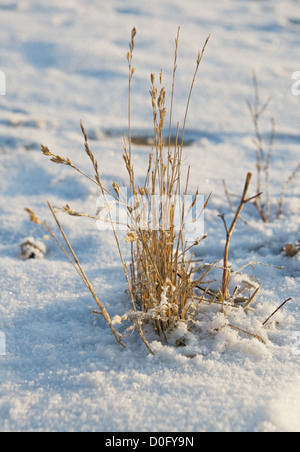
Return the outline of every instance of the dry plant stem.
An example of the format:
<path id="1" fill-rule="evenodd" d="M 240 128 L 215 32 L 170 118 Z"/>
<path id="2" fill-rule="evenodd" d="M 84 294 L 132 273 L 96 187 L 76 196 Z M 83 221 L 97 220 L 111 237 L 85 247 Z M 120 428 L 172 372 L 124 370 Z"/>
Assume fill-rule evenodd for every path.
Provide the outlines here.
<path id="1" fill-rule="evenodd" d="M 42 151 L 44 155 L 53 157 L 50 159 L 55 163 L 64 164 L 70 166 L 78 172 L 96 184 L 100 189 L 105 201 L 107 200 L 106 195 L 107 193 L 115 199 L 118 200 L 113 194 L 102 185 L 97 162 L 95 159 L 93 154 L 89 148 L 87 135 L 81 122 L 81 129 L 84 136 L 85 142 L 85 151 L 92 163 L 95 173 L 95 179 L 93 179 L 88 176 L 80 170 L 68 159 L 63 158 L 57 155 L 52 154 L 46 146 L 42 146 Z M 131 289 L 127 268 L 122 255 L 121 249 L 113 221 L 112 221 L 110 213 L 109 214 L 110 219 L 109 221 L 112 226 L 113 231 L 117 246 L 120 256 L 124 270 L 129 290 L 131 292 Z M 153 353 L 149 345 L 144 336 L 139 319 L 137 319 L 137 324 L 140 335 L 145 344 L 149 351 L 153 354 Z M 67 205 L 64 210 L 71 215 L 92 217 L 88 215 L 84 214 L 78 214 L 73 211 Z M 83 279 L 89 289 L 90 289 L 89 282 L 85 277 Z M 94 291 L 90 290 L 97 303 L 97 297 Z M 62 233 L 65 240 L 69 247 L 70 245 L 68 242 L 67 237 Z M 133 298 L 132 293 L 131 294 L 131 298 L 133 306 L 135 310 L 135 306 Z M 56 216 L 55 217 L 56 221 L 60 229 L 61 227 Z M 52 213 L 55 215 L 52 207 L 51 209 Z M 73 251 L 69 248 L 72 254 L 73 256 Z M 110 328 L 113 328 L 110 323 Z M 80 264 L 76 262 L 79 267 Z"/>
<path id="2" fill-rule="evenodd" d="M 265 202 L 263 202 L 261 198 L 256 198 L 255 205 L 262 220 L 267 223 L 270 221 L 271 206 L 270 195 L 270 167 L 273 149 L 275 134 L 275 122 L 273 118 L 271 118 L 271 131 L 269 141 L 269 148 L 266 152 L 259 126 L 259 120 L 271 101 L 269 97 L 261 107 L 260 103 L 257 80 L 255 72 L 253 72 L 254 98 L 254 106 L 247 99 L 246 101 L 254 126 L 255 134 L 255 138 L 254 142 L 256 146 L 257 174 L 257 192 L 261 192 L 262 178 L 262 173 L 264 170 L 265 178 Z M 300 162 L 291 175 L 283 185 L 280 196 L 278 200 L 278 205 L 277 218 L 281 217 L 283 210 L 283 203 L 286 190 L 289 184 L 291 184 L 300 170 Z"/>
<path id="3" fill-rule="evenodd" d="M 102 303 L 97 296 L 93 287 L 82 268 L 80 263 L 69 241 L 66 236 L 60 223 L 56 215 L 49 202 L 47 201 L 48 206 L 65 241 L 72 255 L 75 262 L 73 266 L 77 267 L 77 271 L 83 280 L 93 297 L 97 304 L 100 311 L 111 330 L 118 343 L 125 348 L 126 348 L 122 341 L 120 339 L 118 334 L 114 328 L 111 321 L 110 317 L 106 309 Z"/>
<path id="4" fill-rule="evenodd" d="M 186 181 L 183 204 L 181 208 L 179 231 L 175 231 L 175 210 L 174 197 L 181 200 L 180 172 L 182 147 L 177 146 L 179 126 L 177 124 L 176 144 L 173 154 L 170 149 L 171 141 L 171 129 L 175 76 L 177 65 L 177 53 L 179 34 L 178 27 L 173 70 L 173 79 L 169 131 L 169 140 L 168 149 L 165 154 L 162 134 L 167 110 L 165 105 L 166 91 L 162 84 L 162 73 L 159 74 L 159 90 L 155 85 L 155 75 L 151 73 L 151 85 L 150 92 L 152 103 L 154 131 L 154 142 L 153 149 L 149 156 L 149 163 L 143 188 L 134 186 L 134 172 L 131 162 L 130 152 L 124 147 L 124 158 L 129 176 L 131 192 L 134 194 L 133 203 L 129 212 L 129 228 L 137 234 L 137 239 L 132 242 L 131 283 L 131 291 L 142 312 L 141 319 L 145 318 L 148 310 L 157 312 L 157 317 L 153 317 L 155 330 L 164 338 L 166 330 L 180 318 L 186 315 L 189 306 L 188 302 L 193 286 L 190 278 L 192 272 L 191 259 L 185 262 L 186 249 L 183 238 L 183 232 L 185 217 L 189 170 Z M 138 210 L 141 206 L 151 213 L 152 219 L 151 224 L 156 226 L 150 229 L 142 227 L 142 216 Z M 204 50 L 198 54 L 197 64 L 191 87 L 185 115 L 184 128 L 186 123 L 189 102 L 196 75 Z M 129 67 L 131 64 L 131 44 L 128 54 Z M 162 309 L 162 298 L 168 301 Z M 177 277 L 180 265 L 181 277 Z M 180 254 L 182 263 L 178 260 Z"/>
<path id="5" fill-rule="evenodd" d="M 279 206 L 278 207 L 277 218 L 278 218 L 282 215 L 283 209 L 283 205 L 285 193 L 287 188 L 289 184 L 291 184 L 296 177 L 298 172 L 300 171 L 300 162 L 294 171 L 283 186 L 280 197 L 278 202 Z"/>
<path id="6" fill-rule="evenodd" d="M 186 124 L 190 101 L 196 77 L 200 64 L 201 61 L 207 45 L 210 38 L 210 34 L 206 40 L 201 52 L 199 50 L 196 63 L 196 67 L 195 71 L 191 85 L 187 103 L 186 108 L 183 125 L 182 135 L 181 144 L 181 149 L 182 151 L 184 140 L 184 136 Z"/>
<path id="7" fill-rule="evenodd" d="M 276 266 L 259 262 L 255 261 L 250 261 L 252 262 L 247 263 L 237 270 L 236 271 L 237 273 L 240 272 L 245 268 L 252 265 L 253 269 L 256 269 L 255 265 L 259 265 L 280 270 L 283 270 L 287 267 L 280 266 Z"/>
<path id="8" fill-rule="evenodd" d="M 103 190 L 103 186 L 101 182 L 100 175 L 99 173 L 97 160 L 95 158 L 89 147 L 88 142 L 87 134 L 86 133 L 83 125 L 81 121 L 80 124 L 81 130 L 82 132 L 84 137 L 84 141 L 85 151 L 87 155 L 91 161 L 95 172 L 95 180 L 101 189 L 102 190 Z"/>
<path id="9" fill-rule="evenodd" d="M 230 197 L 230 196 L 227 185 L 225 180 L 223 178 L 222 183 L 223 181 L 224 190 L 228 203 L 233 213 L 235 213 L 235 208 Z M 245 224 L 248 225 L 247 221 L 245 220 L 240 216 L 240 220 Z"/>
<path id="10" fill-rule="evenodd" d="M 271 315 L 264 321 L 262 325 L 265 326 L 268 321 L 285 305 L 288 301 L 292 300 L 292 298 L 289 298 L 285 300 Z"/>
<path id="11" fill-rule="evenodd" d="M 227 324 L 227 326 L 228 326 L 239 331 L 251 336 L 257 339 L 261 342 L 265 344 L 265 341 L 259 336 L 251 333 L 243 329 L 230 324 Z"/>
<path id="12" fill-rule="evenodd" d="M 112 227 L 114 236 L 119 254 L 122 264 L 130 296 L 130 297 L 135 314 L 137 314 L 134 297 L 127 268 L 126 264 L 124 260 L 123 255 L 115 227 L 114 222 L 112 221 L 110 212 L 109 211 L 110 223 Z M 150 353 L 153 355 L 154 353 L 144 335 L 142 328 L 141 322 L 137 315 L 136 316 L 136 325 L 137 325 L 140 336 Z M 106 200 L 106 195 L 102 187 L 102 194 L 105 200 Z"/>
<path id="13" fill-rule="evenodd" d="M 133 174 L 132 167 L 132 161 L 131 138 L 131 82 L 135 69 L 132 64 L 134 47 L 135 45 L 134 40 L 137 32 L 134 26 L 131 32 L 131 40 L 129 44 L 129 51 L 126 56 L 128 63 L 128 72 L 129 70 L 128 77 L 128 139 L 129 153 L 127 165 L 129 169 L 129 174 Z M 133 243 L 131 243 L 131 248 L 132 274 L 136 273 L 135 272 L 135 263 L 133 257 Z M 131 200 L 134 190 L 134 182 L 130 186 L 130 198 Z M 124 149 L 126 154 L 125 143 L 125 139 L 124 142 Z M 128 207 L 132 208 L 132 205 Z"/>
<path id="14" fill-rule="evenodd" d="M 255 136 L 254 142 L 256 146 L 256 156 L 257 178 L 257 193 L 261 192 L 262 180 L 262 173 L 264 170 L 265 178 L 265 188 L 266 200 L 264 203 L 261 198 L 255 198 L 255 204 L 256 208 L 262 220 L 267 223 L 269 222 L 271 202 L 270 203 L 269 182 L 269 175 L 275 132 L 275 122 L 273 118 L 271 120 L 271 130 L 268 153 L 265 150 L 261 132 L 260 133 L 259 120 L 267 108 L 271 100 L 270 96 L 264 104 L 260 105 L 259 93 L 257 80 L 255 72 L 253 72 L 254 99 L 254 103 L 253 107 L 247 99 L 246 103 L 250 112 L 254 126 Z"/>
<path id="15" fill-rule="evenodd" d="M 232 203 L 225 183 L 225 192 L 235 216 L 229 229 L 222 215 L 226 233 L 226 242 L 224 252 L 222 287 L 216 292 L 211 292 L 206 276 L 217 264 L 194 266 L 192 249 L 206 236 L 196 240 L 190 247 L 185 239 L 185 235 L 188 218 L 200 195 L 198 189 L 191 204 L 187 206 L 190 171 L 189 166 L 184 181 L 181 173 L 183 148 L 187 119 L 192 93 L 200 63 L 210 37 L 207 38 L 201 52 L 199 51 L 187 101 L 184 117 L 181 138 L 179 142 L 179 122 L 177 126 L 175 148 L 171 151 L 171 140 L 172 120 L 178 45 L 180 27 L 178 27 L 175 48 L 171 102 L 169 120 L 169 140 L 164 149 L 163 132 L 167 110 L 166 105 L 166 91 L 162 84 L 162 71 L 159 75 L 159 89 L 155 85 L 155 77 L 152 73 L 150 93 L 152 102 L 154 131 L 154 141 L 143 186 L 136 186 L 136 179 L 132 157 L 131 126 L 131 91 L 132 79 L 135 69 L 132 64 L 136 28 L 132 29 L 127 57 L 129 74 L 128 83 L 128 151 L 124 135 L 123 158 L 129 178 L 130 194 L 130 202 L 122 193 L 117 183 L 112 183 L 114 195 L 102 185 L 97 161 L 89 147 L 88 138 L 82 123 L 80 124 L 84 139 L 85 152 L 93 166 L 94 178 L 89 176 L 75 166 L 70 160 L 51 153 L 46 146 L 42 146 L 42 152 L 55 163 L 68 165 L 97 185 L 106 203 L 109 195 L 126 210 L 127 216 L 125 223 L 129 230 L 124 240 L 131 245 L 131 261 L 129 266 L 125 261 L 117 231 L 118 223 L 113 221 L 109 210 L 107 219 L 111 226 L 124 272 L 132 305 L 132 309 L 121 317 L 117 316 L 112 320 L 84 272 L 57 218 L 55 209 L 47 202 L 67 247 L 63 247 L 45 222 L 44 227 L 56 241 L 80 277 L 88 288 L 105 320 L 108 324 L 118 343 L 125 347 L 121 340 L 124 336 L 115 331 L 114 324 L 127 320 L 131 322 L 127 331 L 138 331 L 141 338 L 150 353 L 154 354 L 143 333 L 142 324 L 151 322 L 155 331 L 163 340 L 167 340 L 167 333 L 181 321 L 192 322 L 200 303 L 216 303 L 224 309 L 229 306 L 239 308 L 242 302 L 244 310 L 253 310 L 251 306 L 259 290 L 257 288 L 250 298 L 241 297 L 243 290 L 234 290 L 233 295 L 229 294 L 230 267 L 228 261 L 230 240 L 245 204 L 253 200 L 265 222 L 270 215 L 269 188 L 269 171 L 274 135 L 274 122 L 270 139 L 268 152 L 265 152 L 258 122 L 259 118 L 268 106 L 269 100 L 260 107 L 256 78 L 254 77 L 255 100 L 254 107 L 249 104 L 255 127 L 257 152 L 258 192 L 260 191 L 263 171 L 265 175 L 267 206 L 258 198 L 261 193 L 248 199 L 247 195 L 252 175 L 248 172 L 242 197 L 236 212 Z M 62 210 L 72 216 L 83 216 L 98 219 L 87 214 L 79 214 L 67 205 Z M 260 337 L 228 323 L 228 326 L 262 341 Z M 33 222 L 41 224 L 32 210 L 27 209 Z M 287 300 L 263 323 L 265 324 L 288 300 Z M 208 198 L 199 216 L 204 212 L 208 202 Z M 201 276 L 193 280 L 199 270 Z M 197 297 L 198 289 L 204 293 Z"/>
<path id="16" fill-rule="evenodd" d="M 82 274 L 79 269 L 76 265 L 76 262 L 74 262 L 61 243 L 52 231 L 46 221 L 44 221 L 43 226 L 45 229 L 55 241 L 70 262 L 73 267 L 79 276 L 84 282 L 86 284 Z"/>
<path id="17" fill-rule="evenodd" d="M 209 283 L 203 280 L 215 263 L 208 267 L 202 276 L 195 281 L 191 278 L 196 271 L 193 264 L 193 254 L 186 256 L 199 241 L 189 247 L 185 241 L 185 229 L 187 218 L 198 199 L 199 193 L 197 189 L 192 205 L 187 205 L 189 178 L 190 169 L 188 168 L 185 181 L 182 185 L 181 178 L 182 152 L 189 105 L 193 88 L 200 63 L 209 38 L 205 42 L 202 51 L 198 53 L 196 68 L 190 88 L 184 118 L 181 143 L 178 142 L 179 124 L 177 122 L 176 144 L 173 152 L 171 152 L 171 134 L 173 103 L 179 34 L 179 27 L 177 33 L 174 62 L 171 107 L 169 122 L 169 141 L 167 151 L 164 151 L 163 132 L 166 114 L 166 91 L 162 84 L 162 72 L 159 76 L 160 89 L 155 87 L 155 75 L 151 74 L 151 93 L 154 127 L 154 145 L 149 157 L 149 162 L 144 185 L 136 187 L 131 151 L 131 82 L 135 69 L 132 64 L 133 51 L 136 32 L 135 27 L 131 33 L 131 40 L 127 57 L 129 72 L 128 115 L 128 149 L 124 138 L 123 157 L 129 178 L 130 192 L 130 202 L 122 198 L 118 185 L 113 183 L 114 195 L 102 185 L 97 162 L 89 147 L 87 135 L 82 124 L 81 128 L 84 138 L 85 151 L 92 164 L 94 171 L 94 179 L 88 176 L 74 165 L 70 160 L 51 153 L 47 147 L 42 146 L 42 152 L 51 158 L 52 162 L 68 165 L 95 183 L 100 189 L 106 203 L 108 193 L 127 210 L 128 233 L 125 239 L 131 245 L 131 261 L 129 270 L 123 256 L 117 232 L 117 227 L 108 211 L 108 220 L 111 226 L 125 275 L 133 310 L 130 314 L 123 316 L 123 320 L 129 319 L 138 331 L 149 352 L 153 353 L 144 335 L 142 328 L 142 323 L 152 321 L 155 331 L 165 340 L 168 328 L 174 327 L 179 320 L 185 321 L 193 316 L 198 302 L 205 301 L 203 296 L 216 297 L 206 288 L 202 297 L 196 297 L 194 290 L 200 285 Z M 72 256 L 61 247 L 79 275 L 88 287 L 111 328 L 113 324 L 86 277 L 58 221 L 54 210 L 49 206 Z M 92 217 L 86 214 L 79 214 L 66 205 L 63 211 L 71 215 Z M 179 217 L 175 216 L 179 207 Z M 208 200 L 202 209 L 205 210 Z M 174 224 L 178 217 L 179 223 Z"/>
<path id="18" fill-rule="evenodd" d="M 119 241 L 114 223 L 109 212 L 109 217 L 117 247 L 122 264 L 124 271 L 127 284 L 132 304 L 135 314 L 137 313 L 133 294 L 132 290 L 129 276 L 126 264 L 124 260 L 123 255 Z M 136 318 L 136 324 L 138 328 L 139 334 L 147 348 L 151 354 L 155 354 L 154 353 L 144 335 L 141 324 L 140 320 L 137 315 Z M 104 188 L 101 183 L 100 187 L 105 201 L 106 201 L 106 194 L 104 190 Z"/>
<path id="19" fill-rule="evenodd" d="M 178 27 L 177 34 L 177 36 L 175 40 L 175 52 L 173 68 L 173 77 L 172 86 L 171 101 L 170 110 L 169 129 L 169 135 L 168 150 L 168 154 L 170 153 L 171 141 L 171 134 L 172 122 L 173 104 L 174 98 L 175 80 L 175 76 L 177 68 L 178 45 L 179 39 L 180 27 Z"/>
<path id="20" fill-rule="evenodd" d="M 259 291 L 259 288 L 257 288 L 248 301 L 243 307 L 244 310 L 250 309 L 251 305 L 254 301 Z"/>
<path id="21" fill-rule="evenodd" d="M 271 131 L 269 143 L 269 148 L 267 158 L 265 164 L 265 181 L 266 203 L 266 216 L 267 222 L 269 222 L 271 210 L 270 189 L 270 167 L 273 150 L 273 147 L 275 135 L 275 122 L 274 118 L 271 118 Z M 260 191 L 259 189 L 258 192 Z"/>
<path id="22" fill-rule="evenodd" d="M 245 204 L 249 202 L 261 194 L 258 194 L 251 198 L 247 199 L 247 195 L 251 180 L 252 176 L 252 173 L 248 173 L 247 175 L 243 193 L 240 203 L 232 223 L 229 229 L 228 229 L 223 215 L 222 219 L 223 219 L 226 231 L 226 242 L 224 252 L 223 266 L 224 268 L 223 272 L 222 289 L 223 298 L 226 300 L 229 296 L 228 288 L 230 277 L 230 269 L 228 266 L 228 261 L 230 241 L 232 235 L 240 215 Z"/>
<path id="23" fill-rule="evenodd" d="M 48 147 L 41 145 L 41 150 L 44 155 L 47 156 L 51 157 L 50 161 L 57 164 L 62 164 L 70 167 L 102 189 L 109 195 L 113 197 L 116 201 L 117 200 L 116 196 L 104 187 L 103 187 L 99 177 L 96 176 L 98 171 L 98 176 L 99 176 L 98 167 L 97 162 L 94 160 L 93 164 L 95 171 L 96 178 L 94 179 L 89 176 L 84 172 L 74 165 L 72 161 L 68 158 L 65 158 L 58 155 L 54 154 L 50 151 Z M 85 140 L 87 140 L 87 137 L 85 132 L 84 131 L 82 124 L 81 123 L 81 128 L 85 137 Z M 86 148 L 85 147 L 86 152 L 90 157 L 90 154 L 88 153 Z M 87 143 L 86 141 L 85 146 Z"/>
<path id="24" fill-rule="evenodd" d="M 134 27 L 131 32 L 131 41 L 129 45 L 129 51 L 127 54 L 128 68 L 129 72 L 129 76 L 128 82 L 129 80 L 128 95 L 128 134 L 129 148 L 129 152 L 130 164 L 131 162 L 131 82 L 133 74 L 135 71 L 135 69 L 132 64 L 133 52 L 134 47 L 135 45 L 134 40 L 137 32 L 135 27 Z"/>

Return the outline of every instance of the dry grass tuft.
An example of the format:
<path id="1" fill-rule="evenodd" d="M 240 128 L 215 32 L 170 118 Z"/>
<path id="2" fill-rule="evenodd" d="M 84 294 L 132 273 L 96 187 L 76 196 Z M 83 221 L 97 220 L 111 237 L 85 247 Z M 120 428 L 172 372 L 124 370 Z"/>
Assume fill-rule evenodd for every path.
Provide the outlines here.
<path id="1" fill-rule="evenodd" d="M 54 154 L 45 145 L 41 147 L 42 153 L 55 163 L 67 165 L 97 185 L 105 207 L 111 199 L 126 212 L 126 236 L 117 233 L 125 225 L 114 221 L 109 208 L 105 220 L 110 224 L 123 268 L 132 307 L 124 315 L 117 315 L 112 319 L 88 279 L 56 215 L 58 211 L 48 203 L 49 208 L 63 238 L 65 246 L 61 244 L 46 222 L 42 224 L 58 244 L 90 292 L 117 341 L 125 348 L 121 333 L 116 332 L 115 325 L 125 321 L 131 322 L 127 332 L 137 330 L 149 352 L 153 353 L 142 328 L 146 324 L 151 325 L 163 341 L 167 340 L 169 332 L 180 322 L 192 323 L 201 304 L 218 304 L 226 317 L 226 309 L 241 307 L 249 311 L 258 291 L 257 288 L 249 298 L 242 297 L 242 292 L 237 289 L 230 295 L 229 284 L 231 272 L 228 262 L 230 240 L 244 205 L 253 200 L 257 201 L 258 195 L 247 199 L 247 194 L 252 174 L 248 173 L 241 200 L 232 224 L 229 229 L 223 217 L 226 234 L 226 244 L 224 252 L 223 279 L 218 291 L 211 291 L 207 277 L 218 261 L 205 265 L 195 265 L 193 250 L 206 236 L 202 231 L 196 230 L 192 240 L 188 239 L 190 214 L 201 201 L 198 189 L 190 198 L 189 192 L 190 167 L 184 170 L 182 164 L 184 138 L 190 102 L 195 81 L 209 38 L 207 38 L 201 51 L 199 51 L 186 105 L 180 139 L 178 121 L 175 141 L 171 138 L 172 118 L 179 37 L 179 27 L 175 41 L 175 52 L 169 117 L 166 102 L 166 90 L 162 83 L 164 75 L 160 72 L 157 85 L 155 73 L 150 76 L 150 93 L 153 116 L 154 137 L 143 184 L 137 186 L 132 156 L 131 123 L 131 85 L 135 69 L 133 65 L 133 51 L 135 47 L 136 28 L 133 28 L 126 58 L 128 63 L 128 134 L 127 139 L 123 135 L 123 159 L 128 176 L 129 200 L 124 194 L 118 184 L 114 182 L 111 190 L 103 186 L 97 161 L 89 146 L 87 134 L 82 123 L 80 125 L 84 140 L 84 150 L 92 166 L 94 175 L 90 176 L 77 167 L 70 159 Z M 101 210 L 96 217 L 85 213 L 76 212 L 68 204 L 60 210 L 72 216 L 85 216 L 98 221 L 101 220 Z M 207 207 L 209 195 L 191 222 L 196 224 Z M 130 265 L 125 262 L 122 246 L 130 247 L 131 258 Z M 28 209 L 30 219 L 36 223 L 41 224 L 32 210 Z M 227 323 L 229 327 L 239 330 L 261 340 L 258 336 Z M 166 125 L 169 131 L 168 140 L 163 140 L 163 132 Z M 257 120 L 259 115 L 254 111 L 254 116 Z M 262 157 L 261 151 L 257 156 Z"/>

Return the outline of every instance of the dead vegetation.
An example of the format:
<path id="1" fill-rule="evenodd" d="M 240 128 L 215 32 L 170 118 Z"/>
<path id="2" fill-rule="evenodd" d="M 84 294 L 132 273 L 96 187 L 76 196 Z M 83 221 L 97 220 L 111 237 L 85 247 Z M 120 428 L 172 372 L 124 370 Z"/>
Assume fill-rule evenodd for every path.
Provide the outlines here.
<path id="1" fill-rule="evenodd" d="M 254 128 L 254 135 L 253 142 L 255 147 L 256 157 L 256 175 L 257 173 L 256 188 L 257 192 L 262 194 L 254 200 L 254 204 L 260 217 L 263 222 L 268 223 L 274 218 L 279 218 L 283 213 L 283 206 L 286 193 L 288 187 L 296 178 L 300 170 L 300 161 L 284 183 L 281 189 L 280 194 L 277 198 L 277 212 L 272 215 L 272 207 L 270 189 L 270 171 L 273 154 L 274 143 L 276 136 L 275 120 L 272 116 L 270 119 L 270 132 L 267 144 L 263 138 L 263 133 L 261 129 L 261 120 L 272 100 L 270 96 L 266 101 L 261 102 L 259 94 L 258 82 L 255 71 L 253 77 L 254 99 L 252 103 L 247 98 L 246 103 L 248 107 Z"/>
<path id="2" fill-rule="evenodd" d="M 163 75 L 160 71 L 157 84 L 155 74 L 150 75 L 150 93 L 153 116 L 153 146 L 149 153 L 148 164 L 143 185 L 137 185 L 132 153 L 131 108 L 131 85 L 135 69 L 133 65 L 133 52 L 135 45 L 136 29 L 133 28 L 127 56 L 128 66 L 128 136 L 123 138 L 123 159 L 128 175 L 129 198 L 125 196 L 120 186 L 115 181 L 109 189 L 103 185 L 97 161 L 89 146 L 88 139 L 84 126 L 80 124 L 84 140 L 84 149 L 93 169 L 93 176 L 88 175 L 69 159 L 52 153 L 47 146 L 41 145 L 42 153 L 55 163 L 69 166 L 97 186 L 103 201 L 103 208 L 107 207 L 105 221 L 109 222 L 124 271 L 131 306 L 126 312 L 111 318 L 86 275 L 70 243 L 57 216 L 58 210 L 47 203 L 63 239 L 64 246 L 52 231 L 47 222 L 42 223 L 45 228 L 58 244 L 90 292 L 107 324 L 120 345 L 125 347 L 123 335 L 117 331 L 115 325 L 125 321 L 130 323 L 126 333 L 137 330 L 149 352 L 154 353 L 144 333 L 143 326 L 150 323 L 162 341 L 166 341 L 169 333 L 179 322 L 192 323 L 201 304 L 218 304 L 225 316 L 228 309 L 242 308 L 246 311 L 250 310 L 260 288 L 255 289 L 249 297 L 243 297 L 243 290 L 236 289 L 230 294 L 229 287 L 231 272 L 229 261 L 229 252 L 230 240 L 245 204 L 253 201 L 265 222 L 269 216 L 269 203 L 261 204 L 260 200 L 261 174 L 264 169 L 268 185 L 268 168 L 271 152 L 266 157 L 257 132 L 257 145 L 258 171 L 257 194 L 251 197 L 247 196 L 252 174 L 248 173 L 240 202 L 231 225 L 228 229 L 224 216 L 222 216 L 226 232 L 226 242 L 221 269 L 224 274 L 218 290 L 211 291 L 209 277 L 212 269 L 216 267 L 217 261 L 207 264 L 196 265 L 193 251 L 206 236 L 203 231 L 197 229 L 197 222 L 207 207 L 210 195 L 204 201 L 191 222 L 191 212 L 202 201 L 198 190 L 189 197 L 190 166 L 184 170 L 182 166 L 184 138 L 190 102 L 196 78 L 209 38 L 207 38 L 202 49 L 197 55 L 195 71 L 192 78 L 181 130 L 178 121 L 175 141 L 171 138 L 173 103 L 179 39 L 179 28 L 175 41 L 175 52 L 173 70 L 173 78 L 169 116 L 166 105 L 166 90 L 163 84 Z M 125 242 L 118 234 L 121 224 L 115 221 L 109 208 L 110 199 L 126 213 L 126 229 Z M 96 216 L 78 212 L 67 205 L 60 210 L 72 216 L 84 216 L 101 222 L 101 209 Z M 261 337 L 229 323 L 226 325 L 262 341 Z M 124 260 L 123 246 L 129 246 L 131 258 L 130 266 Z M 258 109 L 258 103 L 252 113 L 256 124 L 265 107 Z M 188 239 L 188 221 L 195 226 L 193 240 Z M 42 224 L 32 210 L 27 209 L 31 220 L 38 224 Z M 169 140 L 162 138 L 165 126 L 169 131 Z"/>

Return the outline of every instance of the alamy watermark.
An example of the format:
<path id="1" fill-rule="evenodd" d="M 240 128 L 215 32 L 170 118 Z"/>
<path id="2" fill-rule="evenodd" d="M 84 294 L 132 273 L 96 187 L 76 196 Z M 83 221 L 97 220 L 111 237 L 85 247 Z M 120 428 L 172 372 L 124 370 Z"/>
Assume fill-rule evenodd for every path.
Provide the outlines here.
<path id="1" fill-rule="evenodd" d="M 299 96 L 300 94 L 300 71 L 297 71 L 293 73 L 291 78 L 293 78 L 291 79 L 296 81 L 292 84 L 292 94 L 296 96 Z"/>
<path id="2" fill-rule="evenodd" d="M 4 72 L 0 71 L 0 95 L 6 95 L 6 77 Z"/>
<path id="3" fill-rule="evenodd" d="M 2 356 L 6 354 L 6 337 L 4 332 L 0 331 L 0 356 Z"/>
<path id="4" fill-rule="evenodd" d="M 137 229 L 148 231 L 168 231 L 172 229 L 175 234 L 182 230 L 184 233 L 184 240 L 187 242 L 195 242 L 204 236 L 204 195 L 198 195 L 196 199 L 194 195 L 176 196 L 147 195 L 144 193 L 140 193 L 130 196 L 129 191 L 126 187 L 119 187 L 119 201 L 110 196 L 100 196 L 97 201 L 97 228 L 101 231 L 105 231 L 109 230 L 133 232 Z"/>
<path id="5" fill-rule="evenodd" d="M 300 356 L 300 331 L 294 331 L 292 335 L 292 342 L 293 340 L 292 347 L 292 355 L 295 356 Z"/>

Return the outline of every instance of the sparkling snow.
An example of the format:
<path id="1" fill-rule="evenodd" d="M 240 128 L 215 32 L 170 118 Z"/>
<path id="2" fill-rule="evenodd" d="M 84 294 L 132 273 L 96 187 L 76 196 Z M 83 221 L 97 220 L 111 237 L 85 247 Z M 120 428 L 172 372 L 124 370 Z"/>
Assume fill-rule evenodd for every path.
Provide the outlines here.
<path id="1" fill-rule="evenodd" d="M 300 239 L 300 176 L 288 187 L 283 216 L 276 221 L 277 201 L 282 185 L 300 161 L 299 97 L 294 73 L 300 70 L 300 0 L 218 0 L 112 1 L 4 0 L 0 6 L 0 71 L 6 75 L 6 96 L 0 96 L 0 347 L 0 431 L 110 431 L 187 432 L 208 431 L 259 432 L 300 431 L 300 326 L 299 322 L 300 256 L 286 257 L 282 251 L 286 243 L 296 244 Z M 242 281 L 261 286 L 252 312 L 248 314 L 239 309 L 229 314 L 230 322 L 262 337 L 263 342 L 224 325 L 224 317 L 213 307 L 203 307 L 196 330 L 190 333 L 183 324 L 171 336 L 167 346 L 150 333 L 148 337 L 155 354 L 151 357 L 137 334 L 125 339 L 126 351 L 119 346 L 101 316 L 90 313 L 96 307 L 92 298 L 54 241 L 45 236 L 45 231 L 29 221 L 24 208 L 33 208 L 37 215 L 54 226 L 46 202 L 96 214 L 98 193 L 93 185 L 68 168 L 51 163 L 39 150 L 41 143 L 92 173 L 84 151 L 79 122 L 83 121 L 105 183 L 122 182 L 126 176 L 122 158 L 122 132 L 126 133 L 128 72 L 126 56 L 132 26 L 137 28 L 134 53 L 135 72 L 132 83 L 132 125 L 134 134 L 152 136 L 152 114 L 149 93 L 151 72 L 163 71 L 163 81 L 170 97 L 175 36 L 181 25 L 175 93 L 174 119 L 182 124 L 185 106 L 197 55 L 207 36 L 211 35 L 199 72 L 190 107 L 186 136 L 193 143 L 184 149 L 184 164 L 191 164 L 191 191 L 198 186 L 203 196 L 213 192 L 205 217 L 206 240 L 199 245 L 197 256 L 206 262 L 221 261 L 225 237 L 224 225 L 218 215 L 224 213 L 229 221 L 231 213 L 223 188 L 224 178 L 231 194 L 240 196 L 248 170 L 253 172 L 251 191 L 255 195 L 255 150 L 252 142 L 253 128 L 245 100 L 253 98 L 252 71 L 256 71 L 262 100 L 272 96 L 263 127 L 264 137 L 268 139 L 270 116 L 275 117 L 276 131 L 271 169 L 272 221 L 267 225 L 260 220 L 253 206 L 247 205 L 242 214 L 248 225 L 239 222 L 231 242 L 230 263 L 235 271 L 251 261 L 259 263 L 245 268 L 232 281 L 233 285 Z M 126 283 L 112 234 L 108 231 L 99 231 L 91 220 L 66 216 L 60 219 L 83 266 L 112 317 L 124 313 L 128 305 Z M 47 250 L 42 259 L 22 259 L 20 246 L 29 236 Z M 133 147 L 136 176 L 143 178 L 150 148 L 141 144 Z M 289 296 L 291 300 L 262 328 L 262 322 Z M 185 346 L 175 347 L 184 336 Z"/>

